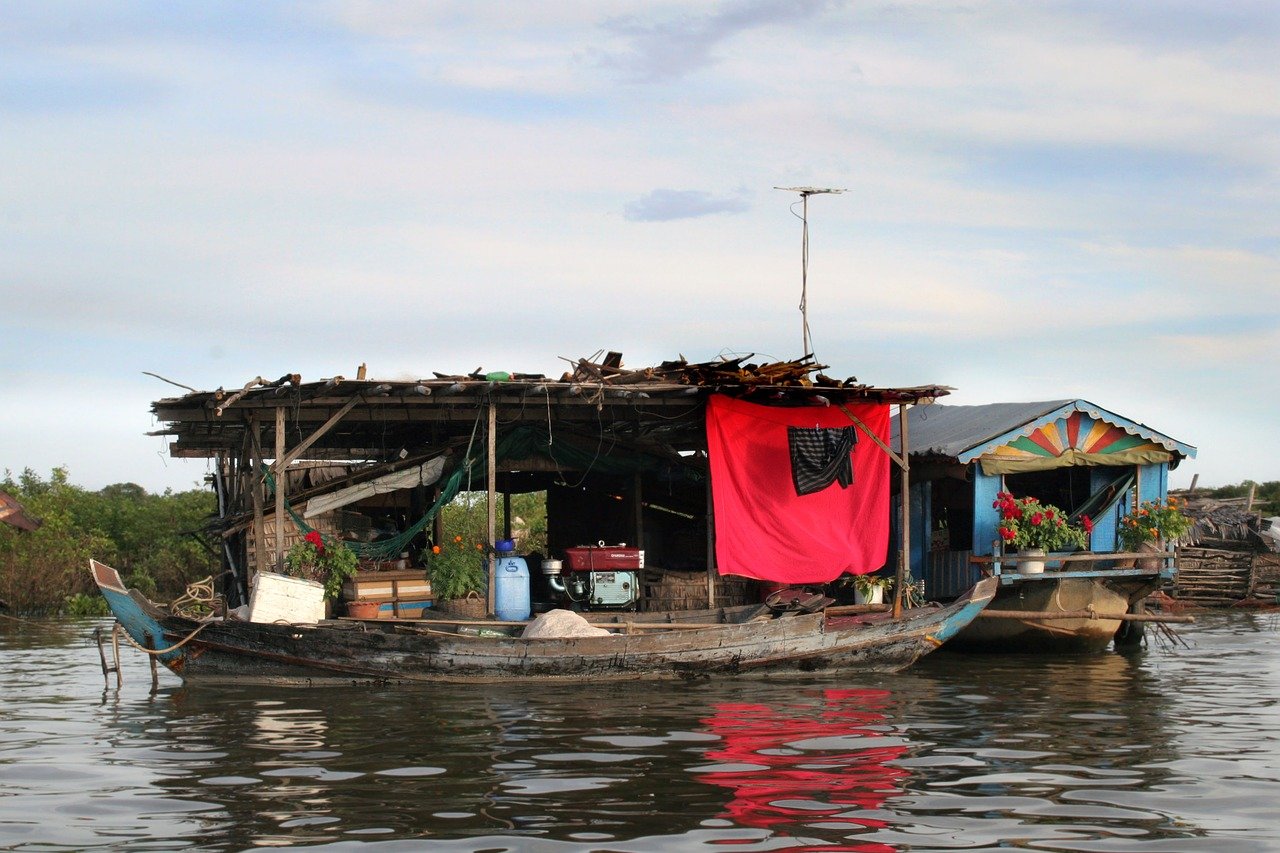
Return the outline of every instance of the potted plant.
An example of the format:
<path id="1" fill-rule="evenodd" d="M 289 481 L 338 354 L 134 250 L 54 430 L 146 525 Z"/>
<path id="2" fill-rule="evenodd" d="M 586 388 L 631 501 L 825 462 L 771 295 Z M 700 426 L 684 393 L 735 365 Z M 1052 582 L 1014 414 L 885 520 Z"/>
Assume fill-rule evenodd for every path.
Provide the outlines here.
<path id="1" fill-rule="evenodd" d="M 1163 553 L 1168 543 L 1175 541 L 1187 533 L 1191 525 L 1190 519 L 1182 513 L 1180 502 L 1174 496 L 1167 499 L 1143 502 L 1132 512 L 1121 519 L 1118 532 L 1120 541 L 1125 550 L 1158 553 Z M 1138 560 L 1138 567 L 1145 569 L 1159 569 L 1162 559 Z"/>
<path id="2" fill-rule="evenodd" d="M 336 599 L 345 581 L 355 575 L 358 569 L 358 560 L 354 552 L 339 541 L 325 542 L 319 531 L 313 530 L 307 533 L 303 540 L 295 544 L 287 553 L 285 559 L 285 575 L 318 582 L 324 586 L 324 598 L 328 600 Z"/>
<path id="3" fill-rule="evenodd" d="M 882 604 L 887 591 L 891 589 L 894 583 L 894 577 L 886 575 L 865 574 L 852 577 L 852 582 L 855 593 L 855 604 Z"/>
<path id="4" fill-rule="evenodd" d="M 434 545 L 422 554 L 437 609 L 471 617 L 483 617 L 487 610 L 487 603 L 483 595 L 487 586 L 487 578 L 484 545 L 480 542 L 469 546 L 459 534 L 450 542 Z"/>
<path id="5" fill-rule="evenodd" d="M 1042 573 L 1044 569 L 1044 557 L 1051 551 L 1062 550 L 1069 546 L 1076 548 L 1085 548 L 1092 528 L 1092 522 L 1085 516 L 1080 527 L 1068 523 L 1066 512 L 1052 505 L 1042 504 L 1034 497 L 1016 498 L 1009 492 L 1000 492 L 992 506 L 1000 510 L 999 536 L 1006 546 L 1016 548 L 1019 556 L 1018 572 L 1022 574 Z"/>

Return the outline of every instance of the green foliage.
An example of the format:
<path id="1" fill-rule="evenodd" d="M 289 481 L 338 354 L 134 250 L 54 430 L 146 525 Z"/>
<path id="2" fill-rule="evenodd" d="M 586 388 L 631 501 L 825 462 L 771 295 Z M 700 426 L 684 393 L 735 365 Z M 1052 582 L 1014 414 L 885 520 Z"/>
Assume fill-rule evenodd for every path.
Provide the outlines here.
<path id="1" fill-rule="evenodd" d="M 325 597 L 329 599 L 336 599 L 345 581 L 355 576 L 358 570 L 358 559 L 355 553 L 340 541 L 325 542 L 318 531 L 311 531 L 304 539 L 293 546 L 285 556 L 285 574 L 323 584 Z"/>
<path id="2" fill-rule="evenodd" d="M 1039 548 L 1047 552 L 1061 550 L 1069 546 L 1073 548 L 1083 548 L 1087 546 L 1088 536 L 1087 530 L 1068 524 L 1066 513 L 1052 505 L 1042 504 L 1035 497 L 1017 498 L 1007 492 L 999 492 L 993 506 L 999 509 L 1001 518 L 998 532 L 1005 544 L 1016 548 L 1020 551 Z"/>
<path id="3" fill-rule="evenodd" d="M 90 557 L 112 565 L 125 577 L 137 581 L 164 598 L 180 595 L 189 581 L 220 572 L 219 560 L 188 533 L 202 528 L 217 507 L 211 492 L 195 490 L 178 493 L 151 494 L 135 483 L 116 484 L 94 492 L 72 485 L 65 468 L 54 468 L 47 479 L 27 468 L 16 479 L 7 471 L 0 487 L 20 501 L 31 515 L 43 521 L 38 530 L 27 532 L 0 523 L 0 596 L 17 612 L 55 612 L 62 609 L 69 595 L 96 593 L 87 570 Z"/>
<path id="4" fill-rule="evenodd" d="M 109 615 L 109 608 L 105 599 L 101 594 L 76 593 L 65 597 L 62 609 L 62 615 L 79 618 L 104 617 Z"/>
<path id="5" fill-rule="evenodd" d="M 512 533 L 518 544 L 517 549 L 520 553 L 546 553 L 547 527 L 546 492 L 531 492 L 511 495 Z M 484 542 L 487 538 L 487 526 L 486 495 L 482 492 L 463 492 L 442 509 L 444 534 L 443 542 L 452 542 L 457 535 L 470 542 Z M 501 529 L 501 502 L 499 508 L 499 528 Z"/>
<path id="6" fill-rule="evenodd" d="M 865 597 L 871 596 L 877 588 L 887 593 L 893 587 L 895 580 L 894 576 L 886 575 L 865 574 L 852 577 L 852 583 L 856 591 Z"/>
<path id="7" fill-rule="evenodd" d="M 478 542 L 469 543 L 460 535 L 456 535 L 453 540 L 426 550 L 422 556 L 430 580 L 434 599 L 441 601 L 462 598 L 473 592 L 482 593 L 486 586 L 486 563 L 484 545 Z"/>
<path id="8" fill-rule="evenodd" d="M 1165 501 L 1148 501 L 1141 504 L 1138 509 L 1121 519 L 1118 532 L 1121 543 L 1126 549 L 1133 550 L 1148 542 L 1158 542 L 1169 543 L 1186 534 L 1190 527 L 1191 520 L 1182 513 L 1181 506 L 1176 497 L 1170 497 Z"/>

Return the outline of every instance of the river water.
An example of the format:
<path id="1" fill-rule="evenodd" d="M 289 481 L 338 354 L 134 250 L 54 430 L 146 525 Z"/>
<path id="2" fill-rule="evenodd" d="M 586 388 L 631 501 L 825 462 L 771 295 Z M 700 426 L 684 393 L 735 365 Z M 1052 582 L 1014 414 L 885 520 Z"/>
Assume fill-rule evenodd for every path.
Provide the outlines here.
<path id="1" fill-rule="evenodd" d="M 937 652 L 902 674 L 835 679 L 811 676 L 663 685 L 359 689 L 189 688 L 163 670 L 156 691 L 143 655 L 123 647 L 124 685 L 105 687 L 91 631 L 110 622 L 0 621 L 0 850 L 243 850 L 274 845 L 327 850 L 558 851 L 814 850 L 851 851 L 1028 849 L 1062 851 L 1280 851 L 1280 615 L 1213 612 L 1179 631 L 1185 645 L 1153 642 L 1139 653 L 1073 657 L 976 657 Z"/>

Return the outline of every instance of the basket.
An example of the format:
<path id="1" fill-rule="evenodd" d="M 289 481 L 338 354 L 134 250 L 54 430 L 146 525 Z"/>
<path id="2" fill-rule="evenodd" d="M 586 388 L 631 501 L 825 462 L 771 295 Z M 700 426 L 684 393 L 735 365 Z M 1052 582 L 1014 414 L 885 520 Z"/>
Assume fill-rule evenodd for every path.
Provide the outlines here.
<path id="1" fill-rule="evenodd" d="M 472 619 L 483 619 L 487 614 L 487 600 L 472 590 L 466 597 L 437 601 L 434 608 L 439 614 Z"/>

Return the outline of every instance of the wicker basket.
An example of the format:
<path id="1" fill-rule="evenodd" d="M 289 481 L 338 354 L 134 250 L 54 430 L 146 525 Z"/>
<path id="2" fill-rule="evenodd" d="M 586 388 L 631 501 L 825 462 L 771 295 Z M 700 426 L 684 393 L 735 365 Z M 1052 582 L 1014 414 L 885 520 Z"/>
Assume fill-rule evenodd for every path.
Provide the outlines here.
<path id="1" fill-rule="evenodd" d="M 454 616 L 459 618 L 482 619 L 487 615 L 487 600 L 474 592 L 470 592 L 466 597 L 437 601 L 434 609 L 442 615 Z"/>

